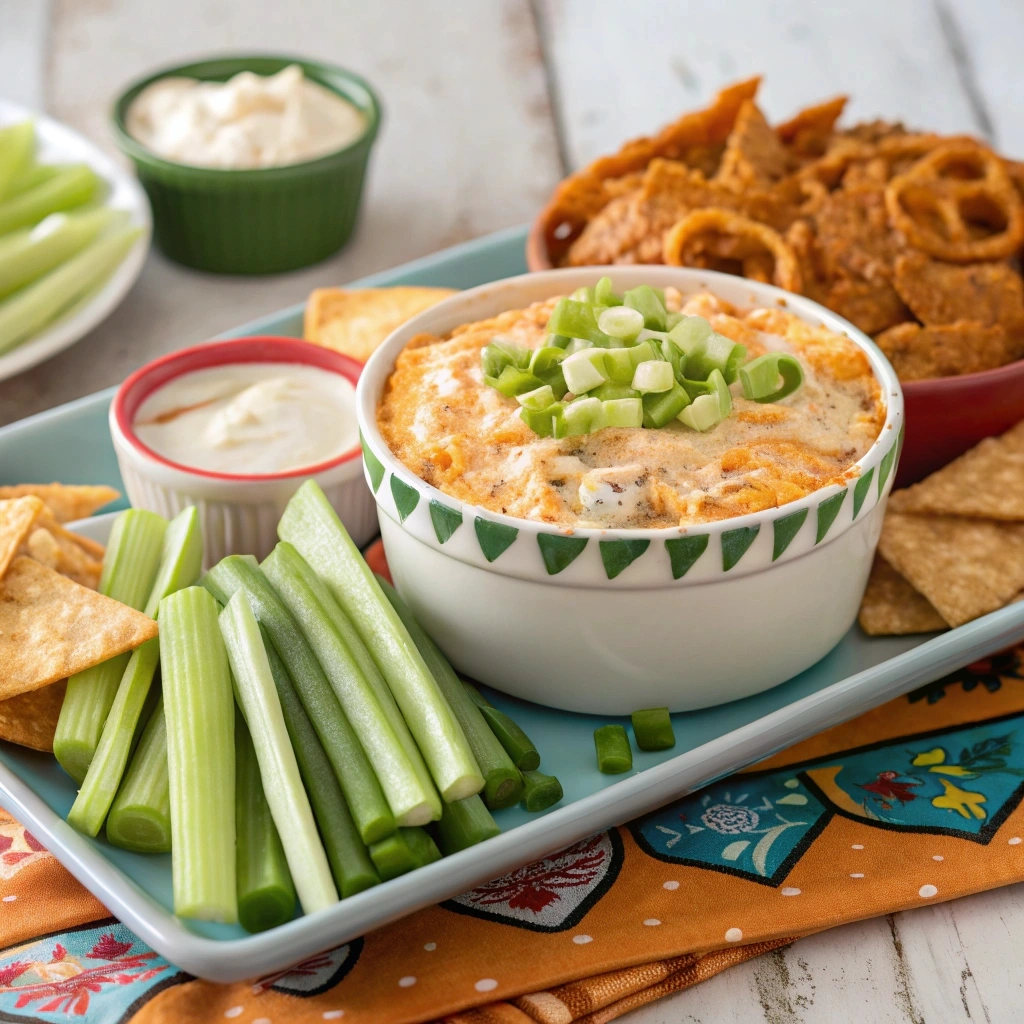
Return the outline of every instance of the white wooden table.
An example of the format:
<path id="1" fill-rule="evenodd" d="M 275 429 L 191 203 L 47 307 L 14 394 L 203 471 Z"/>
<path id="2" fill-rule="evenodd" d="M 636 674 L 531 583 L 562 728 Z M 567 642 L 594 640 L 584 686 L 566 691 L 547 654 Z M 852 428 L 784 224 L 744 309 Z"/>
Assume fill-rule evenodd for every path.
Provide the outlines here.
<path id="1" fill-rule="evenodd" d="M 770 117 L 783 117 L 808 101 L 842 92 L 851 94 L 850 116 L 902 118 L 907 124 L 987 135 L 1006 152 L 1024 157 L 1024 5 L 1018 0 L 736 0 L 721 4 L 657 0 L 313 0 L 287 4 L 273 0 L 0 0 L 0 95 L 43 108 L 111 149 L 106 110 L 120 85 L 146 70 L 190 56 L 233 50 L 284 51 L 338 61 L 369 77 L 383 96 L 386 115 L 360 227 L 346 252 L 314 268 L 274 278 L 234 279 L 187 272 L 153 253 L 133 293 L 111 318 L 71 350 L 0 386 L 0 425 L 115 383 L 144 361 L 301 299 L 316 285 L 337 284 L 484 233 L 529 220 L 563 173 L 703 102 L 723 83 L 761 71 L 767 76 L 761 99 Z M 1024 885 L 830 931 L 732 970 L 705 984 L 632 1014 L 631 1024 L 750 1022 L 819 1024 L 856 1019 L 903 1024 L 1023 1021 Z"/>

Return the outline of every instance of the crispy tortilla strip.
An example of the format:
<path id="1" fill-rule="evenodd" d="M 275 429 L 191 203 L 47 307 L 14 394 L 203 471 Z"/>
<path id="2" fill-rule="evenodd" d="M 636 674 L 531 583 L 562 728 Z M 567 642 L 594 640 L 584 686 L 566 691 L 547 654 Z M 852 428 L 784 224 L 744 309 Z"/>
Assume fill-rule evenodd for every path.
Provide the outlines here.
<path id="1" fill-rule="evenodd" d="M 102 485 L 66 485 L 58 483 L 50 484 L 22 484 L 10 486 L 0 486 L 0 499 L 11 499 L 29 495 L 38 496 L 51 511 L 61 524 L 90 516 L 100 508 L 120 497 L 120 493 L 113 488 Z"/>
<path id="2" fill-rule="evenodd" d="M 16 557 L 0 585 L 0 700 L 45 686 L 136 647 L 157 635 L 157 623 L 138 611 L 86 588 L 29 558 Z"/>
<path id="3" fill-rule="evenodd" d="M 304 332 L 306 340 L 342 353 L 360 362 L 365 362 L 390 333 L 417 314 L 456 293 L 453 289 L 409 286 L 397 286 L 391 288 L 369 289 L 348 291 L 341 289 L 317 289 L 312 292 L 306 306 Z"/>
<path id="4" fill-rule="evenodd" d="M 748 188 L 764 188 L 781 180 L 791 169 L 791 159 L 777 134 L 769 125 L 763 114 L 753 101 L 747 101 L 741 107 L 732 131 L 728 138 L 716 180 L 738 192 Z"/>
<path id="5" fill-rule="evenodd" d="M 932 604 L 887 562 L 876 555 L 857 619 L 867 635 L 902 635 L 936 631 L 946 629 L 948 625 Z"/>
<path id="6" fill-rule="evenodd" d="M 891 494 L 889 507 L 900 512 L 964 516 L 1011 521 L 1024 521 L 1024 420 L 1000 437 L 985 439 L 972 449 L 919 483 Z"/>
<path id="7" fill-rule="evenodd" d="M 988 326 L 999 324 L 1008 327 L 1018 327 L 1024 320 L 1024 282 L 1018 272 L 1005 262 L 956 265 L 931 259 L 922 253 L 912 251 L 900 256 L 895 263 L 894 285 L 914 315 L 926 325 L 950 324 L 960 320 L 976 322 Z"/>
<path id="8" fill-rule="evenodd" d="M 775 130 L 780 139 L 800 154 L 820 155 L 823 151 L 847 102 L 848 97 L 840 96 L 803 109 L 787 121 L 778 125 Z"/>
<path id="9" fill-rule="evenodd" d="M 52 753 L 54 737 L 66 690 L 66 680 L 61 680 L 39 689 L 27 692 L 0 702 L 0 739 L 36 750 Z"/>
<path id="10" fill-rule="evenodd" d="M 37 518 L 44 506 L 40 499 L 30 496 L 26 496 L 15 499 L 0 500 L 0 579 L 2 579 L 10 564 L 30 533 Z"/>
<path id="11" fill-rule="evenodd" d="M 1012 361 L 1011 344 L 1006 330 L 1002 325 L 986 326 L 965 320 L 948 325 L 925 327 L 913 322 L 897 324 L 878 335 L 875 340 L 892 364 L 900 379 L 904 381 L 953 376 L 996 368 Z"/>
<path id="12" fill-rule="evenodd" d="M 44 565 L 71 578 L 75 582 L 94 590 L 98 588 L 102 570 L 102 564 L 89 559 L 87 555 L 73 544 L 55 535 L 42 526 L 32 530 L 22 548 L 22 552 Z"/>
<path id="13" fill-rule="evenodd" d="M 950 516 L 921 516 L 890 511 L 885 518 L 879 546 L 881 555 L 924 596 L 950 625 L 957 626 L 1003 606 L 1013 599 L 1024 587 L 1024 525 Z"/>
<path id="14" fill-rule="evenodd" d="M 872 336 L 910 319 L 910 313 L 891 284 L 881 277 L 871 281 L 859 277 L 838 275 L 821 295 L 812 296 L 868 334 Z"/>

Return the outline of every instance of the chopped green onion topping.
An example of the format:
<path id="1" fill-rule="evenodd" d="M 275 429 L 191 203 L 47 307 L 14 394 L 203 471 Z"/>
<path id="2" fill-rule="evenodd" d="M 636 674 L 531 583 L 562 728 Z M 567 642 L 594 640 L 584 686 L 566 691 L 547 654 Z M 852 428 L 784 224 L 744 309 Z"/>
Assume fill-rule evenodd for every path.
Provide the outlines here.
<path id="1" fill-rule="evenodd" d="M 771 403 L 779 401 L 796 391 L 803 382 L 802 366 L 793 355 L 771 352 L 756 358 L 739 368 L 738 373 L 744 395 L 748 399 L 762 403 Z"/>
<path id="2" fill-rule="evenodd" d="M 663 291 L 643 284 L 617 296 L 608 277 L 602 277 L 593 288 L 581 288 L 557 301 L 549 319 L 545 344 L 534 351 L 500 335 L 484 348 L 480 359 L 485 382 L 519 403 L 521 420 L 540 436 L 559 438 L 588 434 L 606 427 L 665 428 L 677 419 L 692 430 L 708 431 L 730 415 L 733 405 L 729 386 L 739 380 L 745 399 L 773 403 L 793 393 L 803 382 L 802 366 L 793 355 L 772 352 L 747 362 L 747 348 L 714 330 L 706 318 L 667 311 Z"/>

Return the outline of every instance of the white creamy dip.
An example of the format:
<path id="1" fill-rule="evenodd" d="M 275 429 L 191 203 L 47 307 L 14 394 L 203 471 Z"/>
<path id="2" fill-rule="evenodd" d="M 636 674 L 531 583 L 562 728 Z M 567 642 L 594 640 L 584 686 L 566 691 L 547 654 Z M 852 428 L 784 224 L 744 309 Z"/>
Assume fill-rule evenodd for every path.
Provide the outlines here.
<path id="1" fill-rule="evenodd" d="M 258 475 L 279 473 L 317 465 L 354 449 L 358 443 L 354 386 L 341 375 L 303 364 L 255 363 L 212 367 L 176 377 L 147 397 L 137 411 L 133 425 L 136 436 L 154 452 L 176 463 L 197 469 L 237 475 Z"/>
<path id="2" fill-rule="evenodd" d="M 128 133 L 158 156 L 184 164 L 228 169 L 245 169 L 275 167 L 314 159 L 344 148 L 362 135 L 366 126 L 364 115 L 350 102 L 318 83 L 306 79 L 300 66 L 292 65 L 269 77 L 243 71 L 224 83 L 180 77 L 163 78 L 146 87 L 132 102 L 125 117 Z"/>

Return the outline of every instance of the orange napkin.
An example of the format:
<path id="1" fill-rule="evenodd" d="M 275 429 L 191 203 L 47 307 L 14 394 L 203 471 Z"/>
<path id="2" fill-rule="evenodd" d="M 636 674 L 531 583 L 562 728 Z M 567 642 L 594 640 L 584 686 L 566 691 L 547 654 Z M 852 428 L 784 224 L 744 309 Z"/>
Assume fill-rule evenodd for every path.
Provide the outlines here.
<path id="1" fill-rule="evenodd" d="M 19 824 L 0 821 L 0 946 L 0 1019 L 74 1018 L 83 1022 L 291 1024 L 345 1019 L 346 1024 L 382 1024 L 449 1019 L 461 1024 L 597 1024 L 798 937 L 843 923 L 941 901 L 1024 880 L 1024 647 L 969 667 L 622 828 L 606 831 L 533 865 L 258 982 L 220 986 L 188 978 L 142 944 L 64 871 Z"/>

